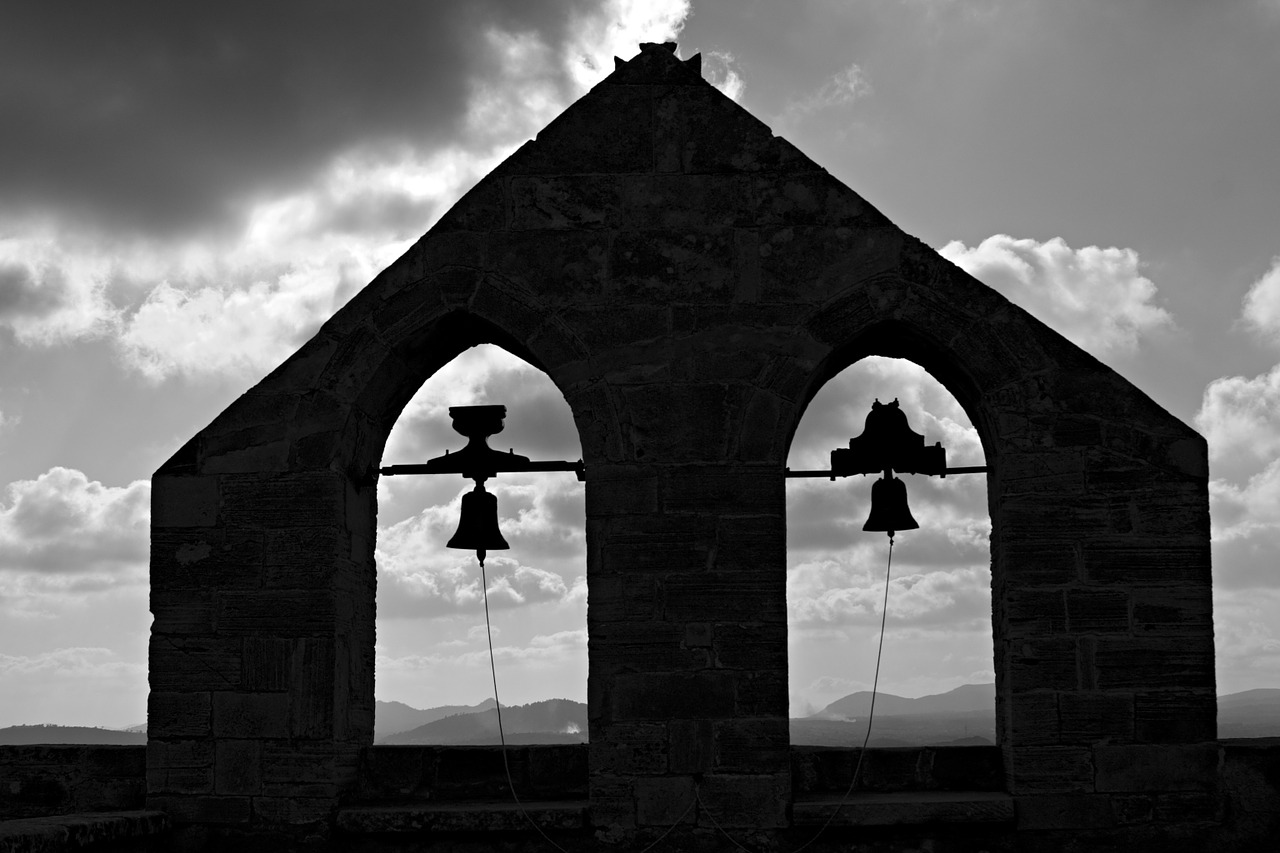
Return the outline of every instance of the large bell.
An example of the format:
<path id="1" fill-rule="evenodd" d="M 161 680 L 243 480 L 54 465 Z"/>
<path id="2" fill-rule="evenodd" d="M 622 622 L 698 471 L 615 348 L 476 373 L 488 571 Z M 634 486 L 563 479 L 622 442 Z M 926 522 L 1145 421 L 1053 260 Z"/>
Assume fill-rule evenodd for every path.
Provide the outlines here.
<path id="1" fill-rule="evenodd" d="M 496 496 L 486 491 L 481 481 L 477 481 L 475 489 L 463 495 L 458 529 L 446 545 L 450 548 L 475 551 L 482 566 L 488 550 L 504 550 L 510 547 L 499 530 Z"/>
<path id="2" fill-rule="evenodd" d="M 873 484 L 869 517 L 863 528 L 864 531 L 885 531 L 892 538 L 896 531 L 915 529 L 920 527 L 909 511 L 905 484 L 902 480 L 894 478 L 891 472 L 886 471 L 883 479 L 876 480 Z"/>

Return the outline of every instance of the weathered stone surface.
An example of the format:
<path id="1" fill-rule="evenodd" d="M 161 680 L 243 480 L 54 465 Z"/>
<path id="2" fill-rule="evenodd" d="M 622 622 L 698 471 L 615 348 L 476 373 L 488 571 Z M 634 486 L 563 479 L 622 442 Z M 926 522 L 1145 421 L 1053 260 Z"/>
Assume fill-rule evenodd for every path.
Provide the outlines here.
<path id="1" fill-rule="evenodd" d="M 1094 791 L 1094 776 L 1093 757 L 1089 747 L 1047 746 L 1013 746 L 1012 751 L 1013 794 L 1090 792 Z"/>
<path id="2" fill-rule="evenodd" d="M 1203 688 L 1197 691 L 1170 689 L 1137 692 L 1135 699 L 1135 738 L 1143 742 L 1152 743 L 1201 743 L 1215 738 L 1217 717 L 1216 699 L 1212 690 Z"/>
<path id="3" fill-rule="evenodd" d="M 1053 638 L 1014 640 L 1014 656 L 1010 668 L 1015 689 L 1052 690 L 1076 690 L 1080 681 L 1077 663 L 1077 641 L 1071 637 L 1057 637 Z"/>
<path id="4" fill-rule="evenodd" d="M 164 834 L 170 827 L 169 816 L 156 809 L 75 814 L 0 822 L 0 849 L 8 853 L 44 853 L 48 851 L 77 850 L 110 843 L 141 842 L 145 839 Z"/>
<path id="5" fill-rule="evenodd" d="M 679 823 L 696 821 L 695 785 L 692 776 L 651 776 L 638 779 L 635 786 L 636 820 L 639 825 L 667 827 Z"/>
<path id="6" fill-rule="evenodd" d="M 217 523 L 220 500 L 220 479 L 213 476 L 157 476 L 152 483 L 152 528 L 172 528 L 211 527 Z"/>
<path id="7" fill-rule="evenodd" d="M 1104 794 L 1052 794 L 1016 797 L 1015 801 L 1018 829 L 1023 830 L 1038 830 L 1091 829 L 1112 827 L 1117 823 L 1111 798 Z"/>
<path id="8" fill-rule="evenodd" d="M 219 691 L 213 694 L 213 736 L 220 738 L 285 738 L 289 736 L 289 696 L 284 693 L 244 693 Z"/>
<path id="9" fill-rule="evenodd" d="M 179 822 L 325 834 L 339 798 L 362 786 L 356 758 L 372 739 L 377 472 L 391 427 L 421 382 L 468 347 L 493 341 L 547 370 L 572 410 L 585 464 L 588 609 L 589 799 L 601 842 L 624 845 L 679 818 L 690 840 L 722 818 L 736 828 L 774 831 L 787 815 L 786 453 L 807 403 L 826 380 L 864 355 L 910 358 L 950 388 L 982 435 L 992 520 L 992 603 L 1003 780 L 1026 803 L 1025 826 L 1106 833 L 1183 810 L 1202 823 L 1217 814 L 1213 800 L 1148 760 L 1132 782 L 1099 749 L 1176 747 L 1214 737 L 1214 685 L 1206 443 L 1105 366 L 890 223 L 881 213 L 699 77 L 668 45 L 646 45 L 483 180 L 292 356 L 169 459 L 153 481 L 151 697 L 151 797 Z M 453 797 L 503 795 L 492 753 L 435 753 L 377 790 L 407 797 L 446 791 Z M 866 802 L 855 822 L 1009 820 L 1010 801 L 956 796 L 924 806 Z M 885 787 L 939 782 L 926 751 L 873 759 L 868 778 Z M 556 777 L 555 761 L 535 774 L 533 752 L 511 752 L 517 785 Z M 508 824 L 445 815 L 386 819 L 456 829 Z M 1095 773 L 1116 795 L 1109 812 L 1094 787 Z M 827 813 L 798 808 L 796 822 Z"/>
<path id="10" fill-rule="evenodd" d="M 149 677 L 151 689 L 163 693 L 197 693 L 213 689 L 224 690 L 239 688 L 241 668 L 241 641 L 237 638 L 170 636 L 153 633 L 150 644 L 150 668 Z"/>
<path id="11" fill-rule="evenodd" d="M 1221 749 L 1217 743 L 1177 745 L 1095 745 L 1093 760 L 1096 767 L 1096 785 L 1098 791 L 1131 792 L 1194 790 L 1211 790 L 1216 787 L 1221 760 Z"/>
<path id="12" fill-rule="evenodd" d="M 788 721 L 773 718 L 755 720 L 741 719 L 713 724 L 713 767 L 717 773 L 759 773 L 788 766 Z"/>
<path id="13" fill-rule="evenodd" d="M 733 716 L 734 698 L 737 679 L 728 673 L 710 671 L 688 674 L 667 673 L 661 672 L 649 674 L 622 674 L 615 677 L 612 700 L 612 711 L 617 719 L 713 718 Z"/>
<path id="14" fill-rule="evenodd" d="M 751 827 L 763 829 L 782 827 L 788 824 L 786 808 L 790 785 L 789 774 L 783 772 L 767 775 L 759 773 L 751 774 L 716 773 L 704 776 L 699 783 L 700 825 L 712 822 L 724 827 Z"/>
<path id="15" fill-rule="evenodd" d="M 251 815 L 251 798 L 244 796 L 205 796 L 151 795 L 148 799 L 148 807 L 157 808 L 167 814 L 170 820 L 176 824 L 187 824 L 191 823 L 217 825 L 234 825 L 247 823 Z"/>
<path id="16" fill-rule="evenodd" d="M 423 805 L 348 807 L 337 811 L 336 825 L 342 831 L 354 834 L 381 833 L 463 832 L 519 831 L 528 830 L 528 818 L 545 830 L 579 829 L 586 824 L 587 802 L 551 802 L 527 801 L 518 806 L 513 802 L 452 803 Z M 528 817 L 521 813 L 521 806 Z"/>
<path id="17" fill-rule="evenodd" d="M 211 730 L 211 694 L 207 692 L 190 693 L 180 692 L 175 693 L 159 691 L 153 686 L 148 698 L 148 738 L 179 738 L 192 736 L 199 737 L 208 736 Z"/>
<path id="18" fill-rule="evenodd" d="M 252 795 L 260 793 L 262 784 L 261 761 L 261 742 L 257 740 L 228 740 L 217 741 L 214 767 L 215 793 L 222 794 L 245 794 Z"/>
<path id="19" fill-rule="evenodd" d="M 1146 691 L 1174 688 L 1211 692 L 1214 684 L 1214 663 L 1212 650 L 1189 642 L 1184 632 L 1172 632 L 1166 636 L 1148 634 L 1139 639 L 1102 637 L 1097 641 L 1096 664 L 1098 688 L 1104 689 Z M 1210 697 L 1202 693 L 1203 701 Z"/>
<path id="20" fill-rule="evenodd" d="M 1002 793 L 988 792 L 913 792 L 909 793 L 864 793 L 852 795 L 841 806 L 839 797 L 806 798 L 797 800 L 793 806 L 793 825 L 801 826 L 832 825 L 837 826 L 882 826 L 924 824 L 937 822 L 951 824 L 990 823 L 1009 823 L 1015 819 L 1014 798 Z"/>
<path id="21" fill-rule="evenodd" d="M 1126 632 L 1130 630 L 1130 596 L 1124 591 L 1073 589 L 1066 592 L 1067 615 L 1072 632 Z"/>
<path id="22" fill-rule="evenodd" d="M 1122 742 L 1133 737 L 1135 716 L 1134 709 L 1134 695 L 1125 693 L 1065 692 L 1059 694 L 1059 716 L 1062 743 L 1091 743 L 1108 738 L 1113 742 Z"/>
<path id="23" fill-rule="evenodd" d="M 656 774 L 665 772 L 668 767 L 668 744 L 669 734 L 665 722 L 615 722 L 605 727 L 597 727 L 601 743 L 592 753 L 592 772 L 614 774 Z"/>
<path id="24" fill-rule="evenodd" d="M 1063 736 L 1059 714 L 1059 697 L 1064 694 L 1059 692 L 1039 691 L 1013 694 L 1004 699 L 1004 703 L 1010 718 L 1009 734 L 1012 741 L 1021 745 L 1049 745 L 1058 744 Z"/>

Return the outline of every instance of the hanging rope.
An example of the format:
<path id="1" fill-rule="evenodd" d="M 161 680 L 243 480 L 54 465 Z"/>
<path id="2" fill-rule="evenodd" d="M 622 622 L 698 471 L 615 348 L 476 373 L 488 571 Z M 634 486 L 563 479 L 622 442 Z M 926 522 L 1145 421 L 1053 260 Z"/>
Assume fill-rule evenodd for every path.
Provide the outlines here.
<path id="1" fill-rule="evenodd" d="M 814 836 L 807 842 L 792 853 L 799 853 L 816 841 L 829 826 L 842 808 L 855 788 L 868 745 L 871 732 L 875 706 L 887 615 L 887 602 L 889 592 L 894 539 L 891 532 L 889 539 L 889 550 L 886 568 L 886 577 L 879 639 L 871 700 L 868 717 L 866 734 L 853 773 L 850 783 L 840 802 Z"/>
<path id="2" fill-rule="evenodd" d="M 874 712 L 887 615 L 887 603 L 890 584 L 892 557 L 894 540 L 891 533 L 886 573 L 885 588 L 875 670 L 866 733 L 850 783 L 837 807 L 833 810 L 824 823 L 809 841 L 791 852 L 800 853 L 815 842 L 825 831 L 845 804 L 856 786 L 862 764 L 868 745 L 874 716 Z M 735 839 L 725 830 L 701 801 L 699 792 L 695 782 L 695 793 L 694 802 L 698 803 L 717 830 L 738 849 L 747 853 L 751 852 Z"/>
<path id="3" fill-rule="evenodd" d="M 568 853 L 549 837 L 525 810 L 517 795 L 510 772 L 501 714 L 501 709 L 496 678 L 496 669 L 492 641 L 489 611 L 487 600 L 487 581 L 484 568 L 483 558 L 480 559 L 480 566 L 482 577 L 482 589 L 486 622 L 486 628 L 497 718 L 504 769 L 511 794 L 521 813 L 534 829 L 552 846 L 563 853 Z"/>
<path id="4" fill-rule="evenodd" d="M 894 538 L 890 535 L 882 613 L 871 699 L 865 736 L 849 785 L 840 801 L 824 823 L 810 840 L 792 852 L 800 853 L 814 843 L 827 829 L 844 806 L 855 788 L 868 746 L 873 722 L 887 616 L 887 604 L 890 586 Z M 482 587 L 491 670 L 504 769 L 512 796 L 523 816 L 546 841 L 562 853 L 568 853 L 545 833 L 525 810 L 516 793 L 509 768 L 499 700 L 487 597 L 487 583 L 483 561 L 481 561 Z M 695 805 L 700 805 L 717 830 L 736 847 L 746 853 L 751 853 L 725 830 L 701 801 L 699 789 L 695 780 L 695 792 L 690 804 L 675 822 L 640 852 L 645 853 L 657 845 L 683 821 Z"/>

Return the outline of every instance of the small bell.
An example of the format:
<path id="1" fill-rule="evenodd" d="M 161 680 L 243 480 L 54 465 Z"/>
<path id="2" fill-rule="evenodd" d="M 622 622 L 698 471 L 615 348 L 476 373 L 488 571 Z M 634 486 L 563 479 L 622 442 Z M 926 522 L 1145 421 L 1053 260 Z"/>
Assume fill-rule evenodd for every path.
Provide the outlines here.
<path id="1" fill-rule="evenodd" d="M 481 480 L 477 480 L 474 490 L 463 495 L 458 528 L 454 535 L 447 543 L 447 547 L 465 550 L 475 550 L 482 566 L 488 550 L 504 550 L 510 547 L 499 530 L 496 496 L 486 491 Z"/>
<path id="2" fill-rule="evenodd" d="M 919 526 L 909 510 L 905 485 L 902 480 L 894 478 L 891 471 L 886 471 L 883 478 L 873 483 L 869 517 L 863 528 L 864 531 L 885 531 L 892 540 L 895 531 L 915 529 Z"/>

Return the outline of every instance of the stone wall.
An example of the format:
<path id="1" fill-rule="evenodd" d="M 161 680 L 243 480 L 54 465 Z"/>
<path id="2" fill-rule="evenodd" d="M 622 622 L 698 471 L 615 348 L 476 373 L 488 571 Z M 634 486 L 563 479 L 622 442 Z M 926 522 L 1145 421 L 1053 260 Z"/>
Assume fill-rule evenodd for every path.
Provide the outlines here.
<path id="1" fill-rule="evenodd" d="M 146 746 L 33 745 L 29 746 L 0 746 L 0 821 L 77 813 L 142 809 L 146 795 Z"/>
<path id="2" fill-rule="evenodd" d="M 1167 849 L 1214 853 L 1271 853 L 1280 834 L 1280 738 L 1230 739 L 1217 744 L 1212 753 L 1191 758 L 1215 766 L 1215 785 L 1205 790 L 1197 773 L 1190 776 L 1167 763 L 1161 770 L 1181 777 L 1183 790 L 1156 791 L 1138 762 L 1103 774 L 1104 793 L 1017 798 L 1017 823 L 976 833 L 961 827 L 909 827 L 857 831 L 859 841 L 882 835 L 889 844 L 956 849 L 957 839 L 973 833 L 989 850 L 1038 849 L 1051 850 L 1154 849 L 1143 844 L 1159 838 Z M 0 822 L 25 818 L 142 808 L 144 792 L 144 746 L 34 746 L 0 748 Z M 500 799 L 506 779 L 495 747 L 373 747 L 364 756 L 353 801 L 375 803 L 461 801 L 471 798 Z M 942 791 L 1000 784 L 999 756 L 982 747 L 871 750 L 864 764 L 864 791 Z M 585 747 L 513 747 L 511 759 L 520 790 L 546 799 L 584 796 L 587 782 Z M 794 746 L 791 756 L 796 794 L 842 794 L 847 787 L 857 750 Z M 835 832 L 810 850 L 844 849 L 848 830 Z M 546 844 L 528 830 L 528 850 L 543 850 Z M 812 836 L 812 829 L 790 831 L 801 844 Z M 475 839 L 476 850 L 493 842 Z"/>
<path id="3" fill-rule="evenodd" d="M 358 753 L 372 741 L 376 474 L 388 432 L 420 383 L 470 345 L 495 342 L 549 373 L 573 412 L 585 460 L 591 812 L 619 838 L 677 820 L 694 794 L 733 825 L 764 831 L 786 825 L 791 788 L 787 718 L 785 466 L 790 440 L 808 402 L 827 379 L 868 354 L 910 358 L 940 380 L 965 408 L 985 447 L 990 512 L 998 734 L 1007 793 L 1042 798 L 1050 817 L 1062 796 L 1112 794 L 1118 763 L 1138 759 L 1157 788 L 1168 762 L 1211 783 L 1217 770 L 1198 759 L 1216 737 L 1206 443 L 1115 373 L 909 235 L 701 78 L 696 60 L 679 61 L 671 45 L 647 45 L 477 185 L 416 244 L 330 319 L 315 337 L 184 446 L 153 478 L 149 802 L 192 824 L 279 828 L 323 835 L 338 800 L 356 786 Z"/>

